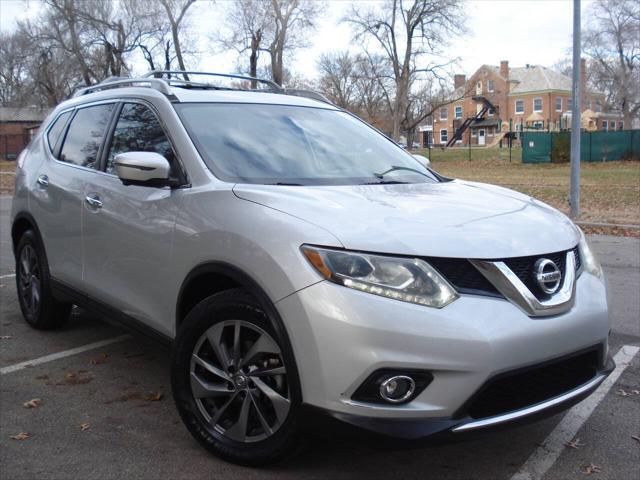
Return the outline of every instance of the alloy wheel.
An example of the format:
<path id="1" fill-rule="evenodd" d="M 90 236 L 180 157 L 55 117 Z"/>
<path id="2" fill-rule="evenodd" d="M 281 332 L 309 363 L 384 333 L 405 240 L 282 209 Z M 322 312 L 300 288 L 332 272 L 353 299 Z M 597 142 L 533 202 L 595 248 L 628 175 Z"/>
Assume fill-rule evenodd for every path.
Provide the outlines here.
<path id="1" fill-rule="evenodd" d="M 245 443 L 260 441 L 271 436 L 282 426 L 288 415 L 291 405 L 291 396 L 281 350 L 276 341 L 265 331 L 252 323 L 240 320 L 229 320 L 213 325 L 200 337 L 193 351 L 190 364 L 190 385 L 197 407 L 206 420 L 217 432 L 230 439 Z"/>
<path id="2" fill-rule="evenodd" d="M 21 300 L 24 307 L 29 313 L 33 315 L 37 314 L 40 305 L 41 293 L 41 270 L 38 258 L 34 248 L 30 245 L 25 245 L 21 252 L 18 266 L 20 293 Z"/>

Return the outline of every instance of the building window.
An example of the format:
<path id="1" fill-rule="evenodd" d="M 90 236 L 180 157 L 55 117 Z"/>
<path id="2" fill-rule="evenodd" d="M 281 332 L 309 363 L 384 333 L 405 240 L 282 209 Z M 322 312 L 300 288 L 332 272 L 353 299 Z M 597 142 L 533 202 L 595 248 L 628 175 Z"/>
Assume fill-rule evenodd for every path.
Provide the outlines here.
<path id="1" fill-rule="evenodd" d="M 446 144 L 448 141 L 448 131 L 445 129 L 441 129 L 440 132 L 440 143 L 442 144 Z"/>
<path id="2" fill-rule="evenodd" d="M 621 121 L 619 122 L 618 123 L 619 129 L 621 132 L 624 128 L 624 123 L 625 122 Z"/>
<path id="3" fill-rule="evenodd" d="M 586 109 L 589 109 L 590 110 L 592 106 L 592 104 L 590 100 L 587 100 L 585 103 Z"/>
<path id="4" fill-rule="evenodd" d="M 488 92 L 493 93 L 495 90 L 495 82 L 492 80 L 488 80 L 487 85 Z"/>
<path id="5" fill-rule="evenodd" d="M 496 111 L 492 108 L 489 108 L 488 111 L 488 116 L 494 116 L 495 112 Z"/>
<path id="6" fill-rule="evenodd" d="M 602 106 L 600 102 L 598 102 L 600 101 L 596 102 L 595 107 L 595 112 L 601 112 L 602 110 Z"/>
<path id="7" fill-rule="evenodd" d="M 555 104 L 555 108 L 557 112 L 562 112 L 562 97 L 556 97 Z"/>
<path id="8" fill-rule="evenodd" d="M 610 121 L 609 126 L 609 130 L 614 131 L 616 130 L 616 122 L 614 121 Z"/>
<path id="9" fill-rule="evenodd" d="M 441 108 L 440 109 L 440 120 L 447 120 L 448 116 L 448 111 L 447 107 L 443 107 Z"/>
<path id="10" fill-rule="evenodd" d="M 482 95 L 482 83 L 481 81 L 477 81 L 476 86 L 476 95 Z"/>
<path id="11" fill-rule="evenodd" d="M 572 111 L 572 98 L 568 98 L 567 101 L 567 109 L 568 111 Z"/>
<path id="12" fill-rule="evenodd" d="M 471 136 L 473 137 L 477 137 L 477 130 L 476 128 L 472 128 L 471 131 Z"/>
<path id="13" fill-rule="evenodd" d="M 607 120 L 603 120 L 602 123 L 602 130 L 604 131 L 608 131 L 608 124 Z"/>
<path id="14" fill-rule="evenodd" d="M 462 106 L 455 106 L 455 118 L 458 119 L 462 118 Z"/>
<path id="15" fill-rule="evenodd" d="M 523 114 L 524 112 L 524 101 L 522 100 L 516 100 L 515 103 L 515 113 L 518 114 Z"/>
<path id="16" fill-rule="evenodd" d="M 540 98 L 535 98 L 533 101 L 533 111 L 536 112 L 542 112 L 542 99 Z"/>
<path id="17" fill-rule="evenodd" d="M 536 129 L 543 129 L 544 127 L 544 125 L 542 121 L 537 121 L 533 122 L 533 128 Z"/>

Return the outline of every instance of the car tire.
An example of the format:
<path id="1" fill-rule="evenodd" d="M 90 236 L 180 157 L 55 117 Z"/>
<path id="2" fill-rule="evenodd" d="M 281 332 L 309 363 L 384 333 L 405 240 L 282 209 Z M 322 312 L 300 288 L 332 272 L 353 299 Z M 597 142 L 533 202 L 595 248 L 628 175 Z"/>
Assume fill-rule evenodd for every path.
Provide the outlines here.
<path id="1" fill-rule="evenodd" d="M 55 299 L 51 287 L 51 280 L 46 255 L 39 239 L 33 230 L 28 230 L 21 237 L 16 249 L 16 287 L 20 306 L 23 316 L 28 324 L 33 328 L 46 330 L 59 328 L 68 320 L 72 307 L 71 303 L 61 302 Z"/>
<path id="2" fill-rule="evenodd" d="M 195 439 L 210 452 L 230 462 L 251 466 L 273 463 L 292 453 L 296 445 L 301 401 L 301 391 L 294 359 L 287 339 L 278 334 L 270 318 L 256 299 L 240 288 L 218 293 L 203 300 L 189 312 L 179 329 L 173 351 L 172 366 L 172 387 L 174 399 L 182 420 Z"/>

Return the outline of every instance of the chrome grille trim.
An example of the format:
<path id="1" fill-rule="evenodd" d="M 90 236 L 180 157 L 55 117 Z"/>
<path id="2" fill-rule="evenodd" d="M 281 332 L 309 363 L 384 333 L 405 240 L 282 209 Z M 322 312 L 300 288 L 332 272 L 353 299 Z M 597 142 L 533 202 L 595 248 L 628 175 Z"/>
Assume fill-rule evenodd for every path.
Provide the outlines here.
<path id="1" fill-rule="evenodd" d="M 574 252 L 570 251 L 566 253 L 565 273 L 562 285 L 558 291 L 549 300 L 539 300 L 509 267 L 502 261 L 470 260 L 473 265 L 491 282 L 502 295 L 530 316 L 535 317 L 556 315 L 566 312 L 573 306 L 575 298 L 576 265 Z"/>

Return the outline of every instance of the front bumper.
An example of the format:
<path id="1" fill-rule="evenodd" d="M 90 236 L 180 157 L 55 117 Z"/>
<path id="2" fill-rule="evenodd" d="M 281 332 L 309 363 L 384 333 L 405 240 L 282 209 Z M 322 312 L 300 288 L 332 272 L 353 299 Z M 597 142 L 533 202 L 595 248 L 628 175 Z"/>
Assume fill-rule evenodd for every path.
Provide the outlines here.
<path id="1" fill-rule="evenodd" d="M 542 363 L 597 345 L 606 359 L 609 322 L 605 283 L 600 279 L 584 272 L 576 283 L 575 303 L 570 311 L 558 316 L 531 318 L 506 300 L 489 297 L 465 295 L 451 305 L 439 310 L 387 299 L 356 291 L 324 281 L 302 290 L 278 302 L 277 307 L 284 321 L 291 339 L 300 376 L 304 402 L 328 412 L 334 417 L 365 428 L 398 437 L 415 438 L 443 430 L 468 431 L 511 422 L 568 407 L 591 393 L 606 376 L 610 366 L 600 365 L 597 375 L 588 382 L 555 398 L 489 419 L 459 418 L 460 409 L 488 380 L 502 373 Z M 358 402 L 351 398 L 354 392 L 371 373 L 381 368 L 424 370 L 433 374 L 433 381 L 420 395 L 406 405 L 389 405 Z"/>

